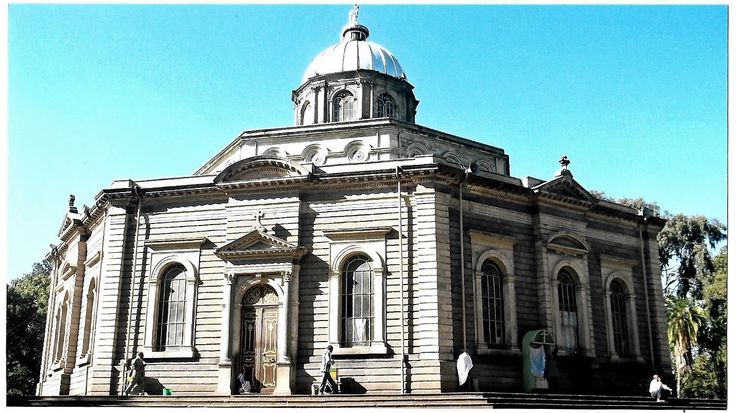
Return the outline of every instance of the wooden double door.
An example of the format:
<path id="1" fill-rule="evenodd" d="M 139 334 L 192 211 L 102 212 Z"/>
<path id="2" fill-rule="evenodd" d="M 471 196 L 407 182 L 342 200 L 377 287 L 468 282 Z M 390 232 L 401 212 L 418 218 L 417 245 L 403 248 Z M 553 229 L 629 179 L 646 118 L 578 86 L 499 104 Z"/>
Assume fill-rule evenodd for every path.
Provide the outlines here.
<path id="1" fill-rule="evenodd" d="M 276 385 L 276 363 L 278 351 L 277 346 L 278 314 L 278 296 L 272 288 L 266 285 L 259 285 L 248 290 L 244 296 L 242 303 L 240 356 L 238 374 L 242 373 L 245 379 L 250 382 L 253 391 L 267 394 L 272 393 Z"/>

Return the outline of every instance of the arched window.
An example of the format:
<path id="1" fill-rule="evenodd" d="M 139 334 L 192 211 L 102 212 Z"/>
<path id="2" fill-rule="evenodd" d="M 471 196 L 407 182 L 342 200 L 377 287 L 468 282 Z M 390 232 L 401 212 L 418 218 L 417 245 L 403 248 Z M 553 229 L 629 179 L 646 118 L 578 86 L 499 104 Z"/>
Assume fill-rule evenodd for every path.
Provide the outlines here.
<path id="1" fill-rule="evenodd" d="M 97 293 L 95 278 L 92 278 L 89 285 L 87 294 L 85 308 L 83 337 L 82 342 L 82 348 L 80 354 L 81 356 L 85 356 L 89 351 L 91 335 L 93 330 L 93 325 L 94 309 Z"/>
<path id="2" fill-rule="evenodd" d="M 615 352 L 620 355 L 630 354 L 628 335 L 627 314 L 626 308 L 627 304 L 626 289 L 620 280 L 612 280 L 610 287 L 610 299 L 611 317 L 614 345 Z"/>
<path id="3" fill-rule="evenodd" d="M 378 96 L 376 103 L 376 117 L 385 117 L 394 118 L 395 110 L 395 105 L 391 97 L 387 93 L 383 93 Z"/>
<path id="4" fill-rule="evenodd" d="M 303 104 L 300 115 L 299 124 L 302 125 L 308 125 L 313 123 L 313 111 L 312 109 L 309 101 L 308 101 Z"/>
<path id="5" fill-rule="evenodd" d="M 342 312 L 341 316 L 343 329 L 342 345 L 348 346 L 355 345 L 370 345 L 372 334 L 374 307 L 373 306 L 373 275 L 367 257 L 358 256 L 353 258 L 345 265 L 342 280 Z"/>
<path id="6" fill-rule="evenodd" d="M 66 325 L 68 309 L 68 299 L 65 297 L 63 304 L 60 307 L 57 313 L 56 323 L 57 329 L 56 335 L 55 352 L 54 357 L 55 361 L 60 361 L 63 357 L 64 345 L 67 327 Z"/>
<path id="7" fill-rule="evenodd" d="M 164 351 L 168 349 L 181 347 L 184 343 L 185 329 L 186 289 L 187 285 L 185 269 L 179 265 L 175 265 L 168 269 L 162 279 L 161 284 L 159 300 L 156 347 L 155 351 Z"/>
<path id="8" fill-rule="evenodd" d="M 560 270 L 558 277 L 558 294 L 560 321 L 561 330 L 558 335 L 559 345 L 563 348 L 574 350 L 578 349 L 578 323 L 576 299 L 576 291 L 575 278 L 571 269 L 566 267 Z"/>
<path id="9" fill-rule="evenodd" d="M 346 91 L 342 91 L 336 95 L 333 99 L 333 121 L 338 122 L 345 121 L 353 119 L 353 95 Z"/>
<path id="10" fill-rule="evenodd" d="M 502 275 L 498 266 L 490 260 L 486 260 L 482 266 L 481 271 L 481 283 L 483 311 L 483 331 L 486 344 L 490 346 L 497 346 L 504 345 L 505 341 L 504 336 L 505 332 L 504 323 L 504 305 Z"/>

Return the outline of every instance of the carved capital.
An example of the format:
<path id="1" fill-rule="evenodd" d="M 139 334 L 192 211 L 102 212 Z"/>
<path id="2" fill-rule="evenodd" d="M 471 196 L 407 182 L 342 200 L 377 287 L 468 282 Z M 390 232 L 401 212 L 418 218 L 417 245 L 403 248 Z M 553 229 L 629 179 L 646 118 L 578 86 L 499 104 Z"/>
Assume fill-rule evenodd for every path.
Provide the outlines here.
<path id="1" fill-rule="evenodd" d="M 227 284 L 232 285 L 233 282 L 236 277 L 237 276 L 233 273 L 225 273 L 224 276 L 224 278 Z"/>
<path id="2" fill-rule="evenodd" d="M 281 272 L 281 276 L 282 276 L 284 282 L 287 283 L 292 281 L 292 278 L 293 274 L 291 270 L 286 270 Z"/>

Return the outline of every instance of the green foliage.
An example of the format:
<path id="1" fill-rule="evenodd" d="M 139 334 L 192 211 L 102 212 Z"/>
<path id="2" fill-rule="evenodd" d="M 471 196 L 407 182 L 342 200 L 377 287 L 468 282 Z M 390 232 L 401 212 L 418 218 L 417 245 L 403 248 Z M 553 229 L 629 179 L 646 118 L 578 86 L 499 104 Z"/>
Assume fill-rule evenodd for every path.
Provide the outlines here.
<path id="1" fill-rule="evenodd" d="M 711 398 L 718 398 L 725 399 L 726 395 L 725 346 L 721 355 L 725 358 L 721 361 L 715 360 L 712 355 L 707 353 L 699 354 L 694 358 L 694 363 L 690 372 L 683 379 L 680 397 Z M 721 365 L 724 370 L 715 369 L 713 365 Z"/>
<path id="2" fill-rule="evenodd" d="M 714 270 L 711 274 L 704 276 L 706 281 L 703 290 L 703 297 L 701 301 L 706 317 L 706 322 L 698 332 L 698 345 L 692 369 L 683 385 L 685 393 L 693 397 L 726 397 L 727 355 L 727 247 L 723 247 L 713 259 Z"/>
<path id="3" fill-rule="evenodd" d="M 726 349 L 727 331 L 727 247 L 723 247 L 715 257 L 711 257 L 711 250 L 726 237 L 726 227 L 716 220 L 709 220 L 702 216 L 688 217 L 680 214 L 670 218 L 665 227 L 658 236 L 659 248 L 668 287 L 665 291 L 668 314 L 668 336 L 675 363 L 678 392 L 682 397 L 726 397 L 727 361 Z M 668 266 L 669 262 L 677 263 L 677 268 L 670 273 Z"/>
<path id="4" fill-rule="evenodd" d="M 705 324 L 705 311 L 696 304 L 692 299 L 685 297 L 673 297 L 671 296 L 666 299 L 666 305 L 668 324 L 667 332 L 669 341 L 673 351 L 676 363 L 677 372 L 682 375 L 691 369 L 693 361 L 692 358 L 692 351 L 697 342 L 698 332 L 701 326 Z"/>
<path id="5" fill-rule="evenodd" d="M 711 283 L 711 278 L 715 268 L 710 252 L 720 242 L 726 239 L 726 227 L 717 220 L 699 216 L 688 217 L 682 214 L 678 214 L 669 218 L 668 222 L 658 236 L 659 254 L 663 269 L 666 273 L 668 288 L 674 286 L 677 297 L 692 296 L 697 299 L 702 299 L 704 286 Z M 671 260 L 676 260 L 677 266 L 673 278 L 669 276 L 668 266 Z"/>
<path id="6" fill-rule="evenodd" d="M 47 304 L 50 283 L 49 276 L 51 268 L 49 262 L 45 261 L 34 264 L 32 271 L 17 279 L 10 282 L 7 287 L 6 346 L 7 368 L 7 395 L 31 395 L 35 393 L 35 387 L 39 377 L 46 320 Z"/>
<path id="7" fill-rule="evenodd" d="M 603 200 L 620 204 L 639 210 L 646 208 L 655 216 L 665 216 L 669 215 L 667 211 L 662 212 L 661 207 L 655 202 L 650 203 L 641 198 L 623 198 L 615 199 L 605 194 L 603 191 L 591 190 L 590 193 L 597 198 Z"/>

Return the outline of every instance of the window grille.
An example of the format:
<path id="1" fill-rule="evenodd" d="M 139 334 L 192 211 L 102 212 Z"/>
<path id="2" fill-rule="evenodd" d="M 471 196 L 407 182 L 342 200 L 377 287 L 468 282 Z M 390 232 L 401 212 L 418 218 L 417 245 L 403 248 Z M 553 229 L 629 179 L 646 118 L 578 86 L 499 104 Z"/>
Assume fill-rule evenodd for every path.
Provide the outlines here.
<path id="1" fill-rule="evenodd" d="M 342 302 L 343 345 L 347 346 L 356 345 L 370 345 L 373 323 L 373 292 L 372 272 L 366 257 L 356 257 L 348 262 L 343 273 Z"/>
<path id="2" fill-rule="evenodd" d="M 391 97 L 388 94 L 384 93 L 377 98 L 377 117 L 385 117 L 394 118 L 394 109 L 395 105 Z"/>
<path id="3" fill-rule="evenodd" d="M 568 269 L 564 269 L 560 271 L 558 278 L 558 294 L 561 328 L 559 340 L 562 347 L 574 350 L 578 348 L 578 326 L 575 285 L 573 277 Z"/>
<path id="4" fill-rule="evenodd" d="M 302 107 L 300 119 L 300 125 L 307 125 L 313 123 L 312 118 L 313 118 L 311 108 L 310 102 L 306 101 Z"/>
<path id="5" fill-rule="evenodd" d="M 503 345 L 505 340 L 504 321 L 504 300 L 503 296 L 501 271 L 496 264 L 490 261 L 486 261 L 481 268 L 481 281 L 483 312 L 483 320 L 484 338 L 487 345 L 492 346 L 496 346 Z"/>
<path id="6" fill-rule="evenodd" d="M 614 348 L 617 354 L 629 354 L 628 330 L 626 306 L 626 298 L 625 289 L 619 281 L 615 280 L 611 284 L 610 289 L 611 293 L 610 298 L 612 323 L 614 343 Z"/>
<path id="7" fill-rule="evenodd" d="M 97 294 L 96 289 L 96 284 L 93 278 L 88 289 L 88 293 L 86 298 L 85 319 L 83 334 L 82 350 L 80 354 L 85 355 L 89 352 L 89 346 L 91 337 L 93 317 L 94 316 L 93 311 L 95 302 L 95 298 Z"/>
<path id="8" fill-rule="evenodd" d="M 185 316 L 186 294 L 186 276 L 184 268 L 179 266 L 175 266 L 168 270 L 163 277 L 161 285 L 161 291 L 159 303 L 159 315 L 157 329 L 158 334 L 156 351 L 164 351 L 171 348 L 181 347 L 184 343 Z"/>
<path id="9" fill-rule="evenodd" d="M 353 96 L 348 92 L 343 91 L 336 95 L 333 101 L 333 121 L 336 122 L 351 120 L 353 117 Z"/>

